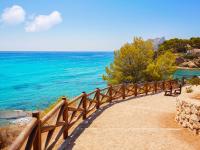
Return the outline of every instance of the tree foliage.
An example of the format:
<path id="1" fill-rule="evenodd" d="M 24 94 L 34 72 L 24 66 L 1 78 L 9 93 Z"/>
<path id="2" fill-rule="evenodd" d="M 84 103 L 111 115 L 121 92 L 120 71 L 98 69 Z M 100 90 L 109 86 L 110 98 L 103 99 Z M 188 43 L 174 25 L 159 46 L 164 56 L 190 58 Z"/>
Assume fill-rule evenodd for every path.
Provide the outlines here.
<path id="1" fill-rule="evenodd" d="M 188 40 L 175 38 L 175 39 L 166 40 L 166 41 L 159 46 L 158 51 L 160 53 L 162 53 L 169 50 L 175 53 L 185 53 L 187 50 L 187 45 L 189 42 Z"/>
<path id="2" fill-rule="evenodd" d="M 190 38 L 189 43 L 191 47 L 200 49 L 200 37 L 192 37 L 194 38 Z"/>
<path id="3" fill-rule="evenodd" d="M 149 41 L 145 41 L 141 38 L 134 38 L 133 42 L 132 43 L 128 43 L 124 45 L 118 50 L 114 52 L 114 62 L 110 64 L 110 66 L 106 68 L 106 75 L 103 75 L 103 79 L 107 81 L 110 84 L 116 84 L 126 82 L 131 82 L 133 83 L 141 81 L 151 80 L 155 79 L 158 80 L 164 78 L 166 78 L 172 71 L 173 65 L 175 61 L 175 57 L 172 57 L 173 54 L 169 52 L 160 56 L 156 59 L 154 59 L 154 55 L 153 46 L 151 42 Z M 170 71 L 166 71 L 167 68 Z M 166 57 L 168 58 L 170 59 L 166 59 Z"/>
<path id="4" fill-rule="evenodd" d="M 175 56 L 172 52 L 168 51 L 163 54 L 162 54 L 156 58 L 156 60 L 151 63 L 147 66 L 146 72 L 146 76 L 147 80 L 151 80 L 149 81 L 156 80 L 160 80 L 170 78 L 173 73 L 174 73 L 176 69 L 175 62 L 176 57 Z"/>
<path id="5" fill-rule="evenodd" d="M 200 38 L 198 37 L 193 37 L 189 39 L 180 39 L 176 38 L 168 40 L 167 40 L 159 46 L 158 51 L 158 53 L 162 53 L 169 50 L 173 52 L 174 53 L 186 53 L 188 49 L 199 48 L 200 48 Z"/>
<path id="6" fill-rule="evenodd" d="M 188 81 L 189 84 L 198 86 L 199 84 L 200 86 L 200 79 L 199 78 L 194 76 L 195 77 L 193 77 L 190 79 Z"/>

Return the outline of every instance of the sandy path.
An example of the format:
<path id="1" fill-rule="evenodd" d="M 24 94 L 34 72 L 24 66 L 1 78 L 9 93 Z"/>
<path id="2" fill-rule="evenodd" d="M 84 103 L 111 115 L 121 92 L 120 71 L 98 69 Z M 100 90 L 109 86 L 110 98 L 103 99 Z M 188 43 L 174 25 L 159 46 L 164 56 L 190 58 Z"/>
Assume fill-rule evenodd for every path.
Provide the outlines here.
<path id="1" fill-rule="evenodd" d="M 66 149 L 85 150 L 108 150 L 112 149 L 121 150 L 123 149 L 128 150 L 130 149 L 135 150 L 189 150 L 200 149 L 200 137 L 192 135 L 187 129 L 184 129 L 178 125 L 175 121 L 175 108 L 176 98 L 163 96 L 163 93 L 147 96 L 138 98 L 134 98 L 126 101 L 114 104 L 109 104 L 113 106 L 106 106 L 98 111 L 82 124 L 79 126 L 70 139 L 65 142 L 61 147 L 61 149 Z"/>

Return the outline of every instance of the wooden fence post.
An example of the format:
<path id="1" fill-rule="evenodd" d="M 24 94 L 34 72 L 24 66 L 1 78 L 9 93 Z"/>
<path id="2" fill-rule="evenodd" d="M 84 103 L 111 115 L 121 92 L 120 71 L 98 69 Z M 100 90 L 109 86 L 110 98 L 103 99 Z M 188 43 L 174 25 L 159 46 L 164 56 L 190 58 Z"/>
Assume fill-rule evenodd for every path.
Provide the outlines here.
<path id="1" fill-rule="evenodd" d="M 182 77 L 181 83 L 183 87 L 185 83 L 185 77 Z"/>
<path id="2" fill-rule="evenodd" d="M 172 95 L 173 86 L 171 85 L 173 84 L 171 80 L 169 80 L 170 88 L 170 95 Z"/>
<path id="3" fill-rule="evenodd" d="M 148 92 L 148 82 L 146 82 L 145 85 L 145 93 L 147 96 Z"/>
<path id="4" fill-rule="evenodd" d="M 122 99 L 125 99 L 126 95 L 125 90 L 126 92 L 126 84 L 124 82 L 122 85 Z"/>
<path id="5" fill-rule="evenodd" d="M 33 150 L 41 150 L 42 146 L 41 135 L 41 126 L 40 113 L 41 112 L 37 111 L 32 113 L 32 117 L 38 118 L 37 119 L 38 124 L 37 122 L 37 129 L 38 127 L 37 132 L 35 139 L 33 143 Z"/>
<path id="6" fill-rule="evenodd" d="M 164 92 L 165 89 L 165 79 L 162 83 L 162 88 Z"/>
<path id="7" fill-rule="evenodd" d="M 170 89 L 170 95 L 172 95 L 172 92 L 173 88 L 171 84 Z"/>
<path id="8" fill-rule="evenodd" d="M 111 104 L 112 100 L 112 85 L 110 85 L 109 88 L 109 101 Z"/>
<path id="9" fill-rule="evenodd" d="M 97 101 L 96 105 L 96 109 L 99 109 L 100 105 L 100 89 L 98 88 L 96 88 L 96 101 Z"/>
<path id="10" fill-rule="evenodd" d="M 137 83 L 135 83 L 134 87 L 135 85 L 135 92 L 134 93 L 136 97 L 137 95 Z"/>
<path id="11" fill-rule="evenodd" d="M 66 98 L 67 97 L 62 97 L 62 99 L 64 102 L 63 106 L 64 104 L 63 118 L 63 119 L 66 124 L 66 128 L 63 133 L 63 138 L 66 139 L 67 139 L 68 135 L 68 102 Z"/>
<path id="12" fill-rule="evenodd" d="M 154 88 L 156 94 L 157 91 L 157 81 L 154 82 Z"/>
<path id="13" fill-rule="evenodd" d="M 170 80 L 168 80 L 168 81 L 171 87 L 172 84 L 172 81 Z"/>
<path id="14" fill-rule="evenodd" d="M 179 87 L 180 89 L 180 95 L 182 91 L 182 85 L 181 83 Z"/>
<path id="15" fill-rule="evenodd" d="M 85 92 L 81 92 L 83 93 L 83 98 L 82 96 L 83 104 L 82 102 L 83 106 L 83 120 L 85 120 L 87 116 L 87 94 Z"/>

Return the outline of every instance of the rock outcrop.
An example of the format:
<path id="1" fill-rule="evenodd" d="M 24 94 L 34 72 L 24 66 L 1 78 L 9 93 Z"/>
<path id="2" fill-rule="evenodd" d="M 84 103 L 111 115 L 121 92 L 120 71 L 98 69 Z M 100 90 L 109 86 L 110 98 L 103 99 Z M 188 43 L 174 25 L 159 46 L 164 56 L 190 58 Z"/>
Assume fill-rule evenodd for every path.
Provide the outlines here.
<path id="1" fill-rule="evenodd" d="M 181 57 L 177 57 L 176 60 L 176 64 L 179 65 L 185 62 L 185 59 Z"/>
<path id="2" fill-rule="evenodd" d="M 179 57 L 177 58 L 176 59 L 176 64 L 180 67 L 195 68 L 200 68 L 200 57 L 192 60 L 190 59 L 184 59 L 183 57 Z"/>
<path id="3" fill-rule="evenodd" d="M 192 61 L 187 61 L 189 62 L 185 62 L 180 65 L 182 67 L 196 68 L 198 68 L 198 66 Z"/>
<path id="4" fill-rule="evenodd" d="M 195 58 L 194 63 L 195 65 L 200 68 L 200 58 L 196 59 Z"/>

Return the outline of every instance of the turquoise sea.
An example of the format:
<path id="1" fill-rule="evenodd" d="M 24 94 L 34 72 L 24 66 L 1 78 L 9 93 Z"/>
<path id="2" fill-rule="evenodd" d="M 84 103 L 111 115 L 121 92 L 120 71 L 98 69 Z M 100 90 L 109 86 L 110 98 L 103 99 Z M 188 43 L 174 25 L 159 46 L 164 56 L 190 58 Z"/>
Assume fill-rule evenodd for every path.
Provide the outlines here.
<path id="1" fill-rule="evenodd" d="M 200 70 L 197 69 L 191 70 L 178 69 L 175 73 L 174 76 L 174 78 L 179 78 L 180 79 L 184 76 L 186 78 L 190 78 L 194 76 L 200 76 Z"/>
<path id="2" fill-rule="evenodd" d="M 80 94 L 83 90 L 87 92 L 93 91 L 97 87 L 101 88 L 106 86 L 106 84 L 102 79 L 102 74 L 105 73 L 105 67 L 111 63 L 113 59 L 113 52 L 0 52 L 0 110 L 17 110 L 15 109 L 27 110 L 42 109 L 46 107 L 53 102 L 59 97 L 63 95 L 67 96 L 71 98 Z M 200 71 L 186 71 L 178 70 L 174 76 L 179 78 L 185 74 L 190 75 L 200 75 Z"/>
<path id="3" fill-rule="evenodd" d="M 42 109 L 46 107 L 53 102 L 59 97 L 63 95 L 67 96 L 71 98 L 80 94 L 84 91 L 89 92 L 93 90 L 98 87 L 101 88 L 106 86 L 106 83 L 102 79 L 102 75 L 105 70 L 105 66 L 109 65 L 113 58 L 113 52 L 0 52 L 0 110 L 13 110 L 17 109 L 26 110 Z"/>

